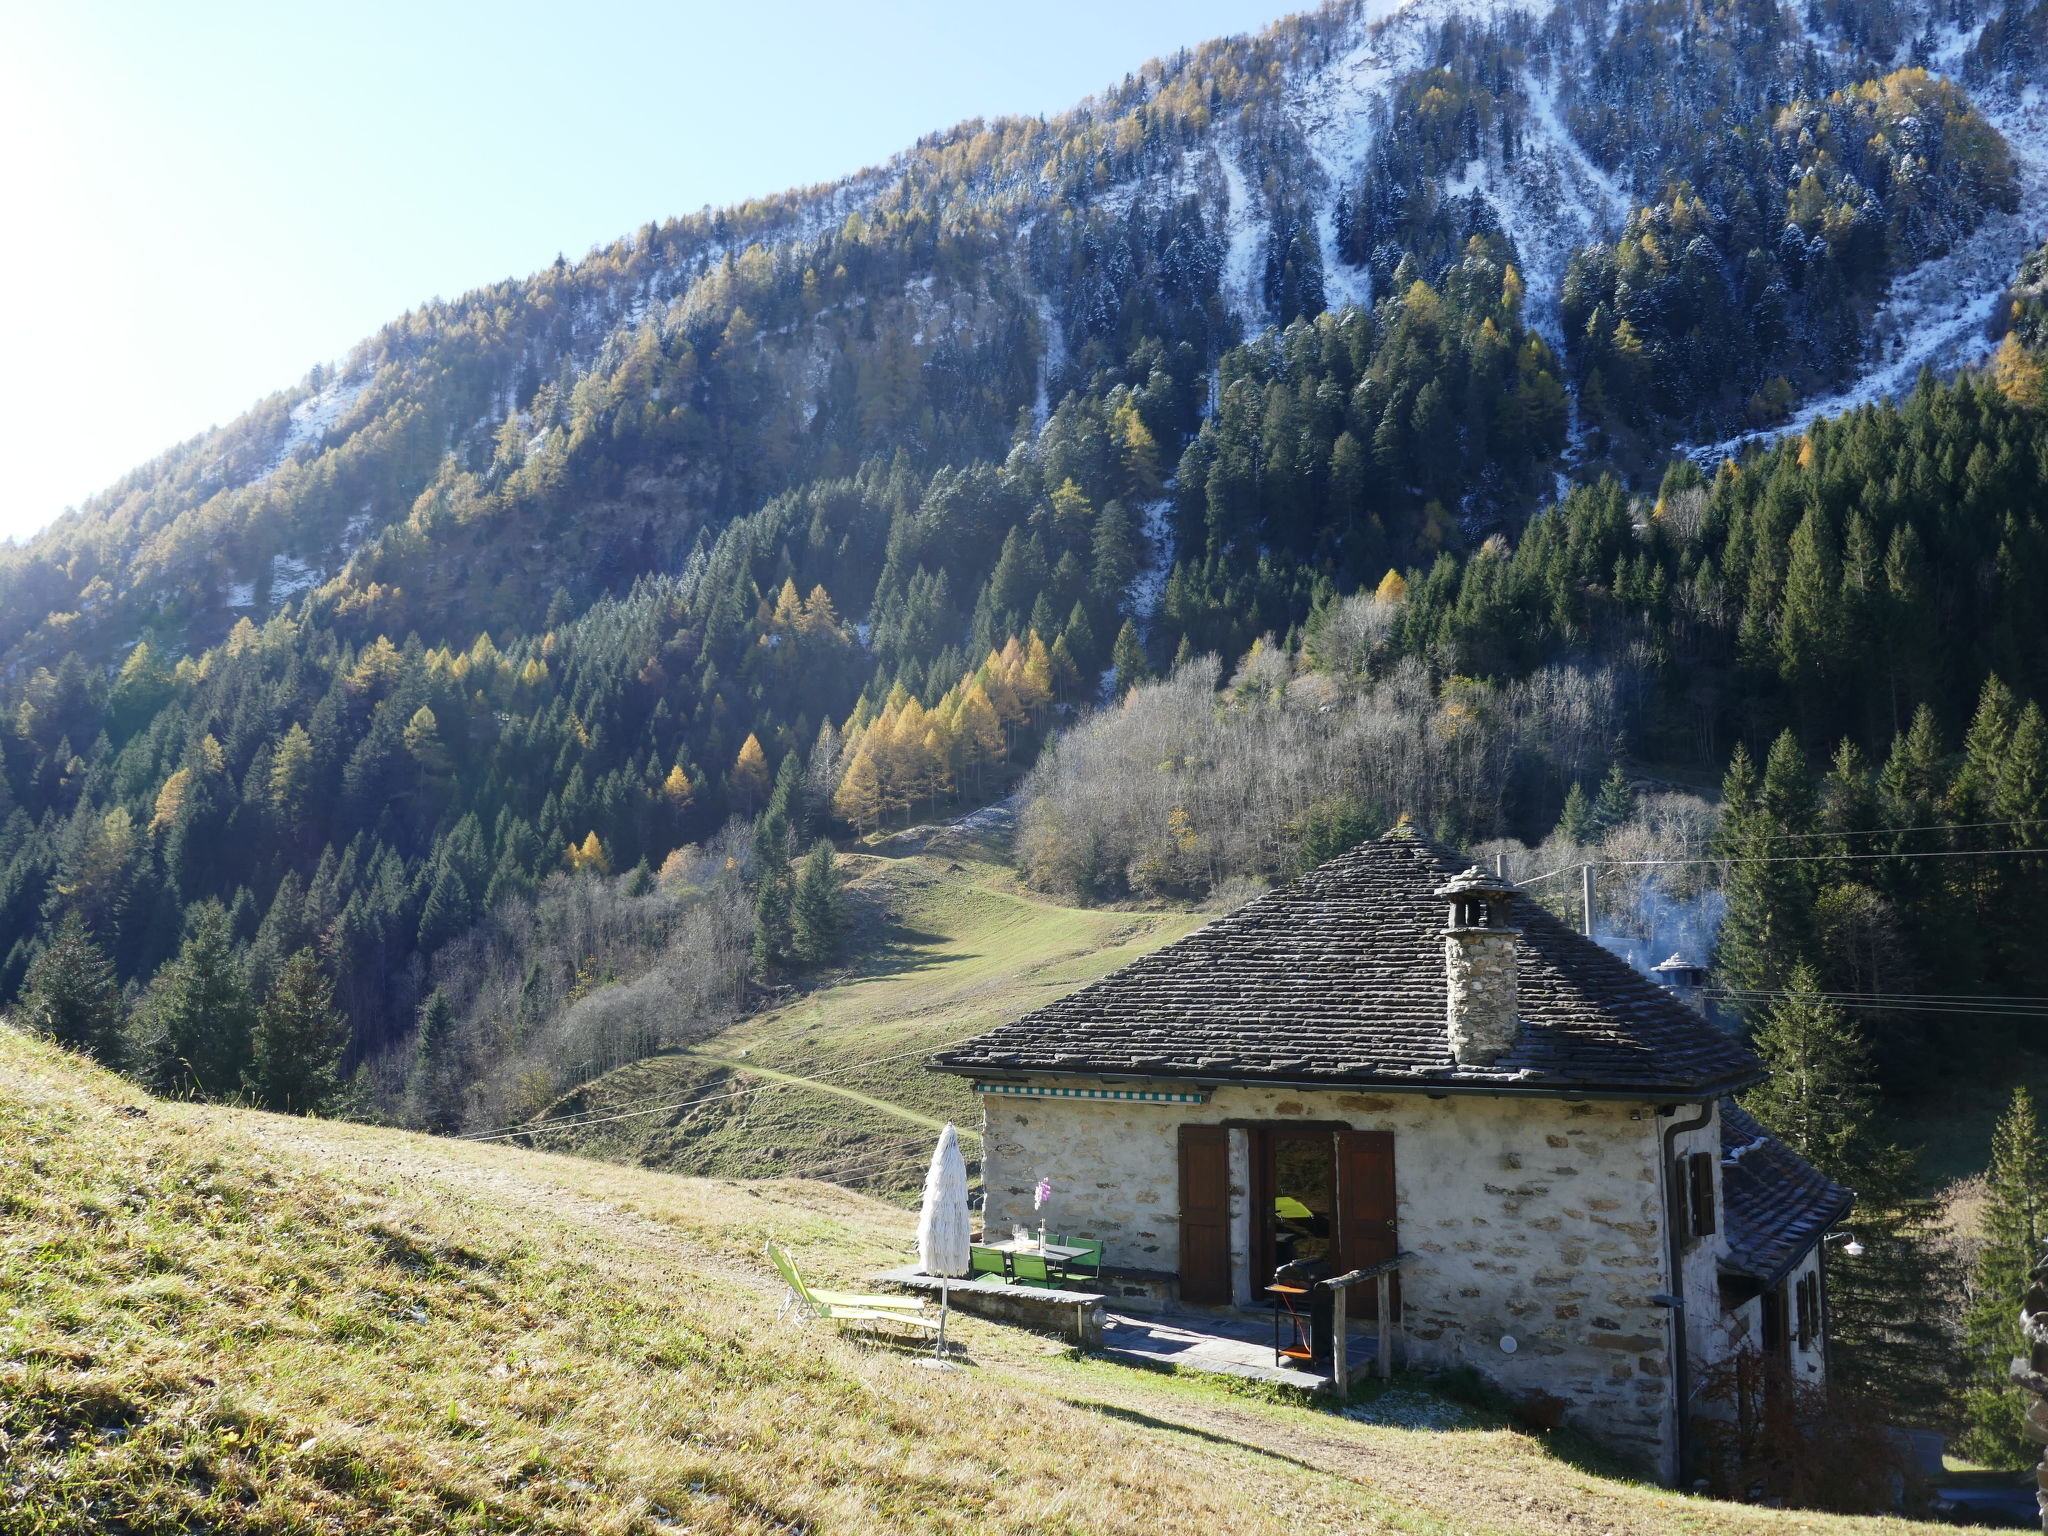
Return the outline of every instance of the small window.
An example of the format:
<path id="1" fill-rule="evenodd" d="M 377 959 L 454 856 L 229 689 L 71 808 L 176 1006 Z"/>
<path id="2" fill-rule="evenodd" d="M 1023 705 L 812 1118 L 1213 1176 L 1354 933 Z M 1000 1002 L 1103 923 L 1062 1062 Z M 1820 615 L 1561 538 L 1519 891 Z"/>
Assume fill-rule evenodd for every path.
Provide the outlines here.
<path id="1" fill-rule="evenodd" d="M 1716 1206 L 1714 1186 L 1715 1155 L 1710 1152 L 1698 1152 L 1689 1156 L 1691 1233 L 1696 1237 L 1710 1235 L 1716 1231 Z"/>
<path id="2" fill-rule="evenodd" d="M 1798 1281 L 1796 1288 L 1796 1336 L 1799 1349 L 1809 1351 L 1817 1347 L 1821 1333 L 1821 1315 L 1820 1278 L 1817 1272 L 1810 1272 Z"/>
<path id="3" fill-rule="evenodd" d="M 1762 1351 L 1768 1357 L 1783 1361 L 1787 1354 L 1790 1341 L 1787 1313 L 1787 1291 L 1783 1282 L 1761 1295 L 1760 1302 Z"/>

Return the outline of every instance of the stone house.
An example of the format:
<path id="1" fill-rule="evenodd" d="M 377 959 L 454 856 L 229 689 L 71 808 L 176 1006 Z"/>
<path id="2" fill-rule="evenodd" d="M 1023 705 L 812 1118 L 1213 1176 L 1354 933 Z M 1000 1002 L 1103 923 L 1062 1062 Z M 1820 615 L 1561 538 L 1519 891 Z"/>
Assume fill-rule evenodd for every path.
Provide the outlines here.
<path id="1" fill-rule="evenodd" d="M 1548 1395 L 1560 1416 L 1670 1481 L 1679 1476 L 1703 1370 L 1748 1346 L 1815 1380 L 1826 1369 L 1820 1246 L 1851 1198 L 1764 1131 L 1729 1097 L 1765 1075 L 1750 1050 L 1597 944 L 1405 825 L 1049 1006 L 936 1056 L 931 1068 L 971 1078 L 984 1103 L 984 1222 L 991 1232 L 1036 1225 L 1034 1186 L 1050 1181 L 1050 1227 L 1104 1243 L 1105 1286 L 1130 1307 L 1256 1308 L 1278 1262 L 1307 1258 L 1341 1274 L 1407 1251 L 1394 1303 L 1398 1357 L 1423 1368 L 1471 1364 L 1516 1396 Z"/>

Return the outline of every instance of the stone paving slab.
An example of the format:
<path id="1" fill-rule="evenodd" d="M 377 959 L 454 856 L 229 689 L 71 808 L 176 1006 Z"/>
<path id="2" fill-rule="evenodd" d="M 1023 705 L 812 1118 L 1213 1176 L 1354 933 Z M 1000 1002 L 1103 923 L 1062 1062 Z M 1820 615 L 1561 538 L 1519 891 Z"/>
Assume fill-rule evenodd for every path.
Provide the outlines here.
<path id="1" fill-rule="evenodd" d="M 1109 1312 L 1104 1319 L 1102 1349 L 1109 1355 L 1314 1390 L 1326 1388 L 1331 1382 L 1327 1373 L 1275 1364 L 1270 1317 L 1213 1316 L 1165 1318 Z M 1349 1355 L 1355 1374 L 1370 1366 L 1377 1353 L 1372 1338 L 1351 1337 Z"/>

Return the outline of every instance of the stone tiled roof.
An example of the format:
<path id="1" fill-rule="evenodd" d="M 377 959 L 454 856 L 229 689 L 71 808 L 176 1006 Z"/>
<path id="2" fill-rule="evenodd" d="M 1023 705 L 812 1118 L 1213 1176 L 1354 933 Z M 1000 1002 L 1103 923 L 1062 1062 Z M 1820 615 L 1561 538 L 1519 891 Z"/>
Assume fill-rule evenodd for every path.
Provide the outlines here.
<path id="1" fill-rule="evenodd" d="M 1766 1288 L 1776 1283 L 1847 1213 L 1854 1199 L 1850 1191 L 1819 1173 L 1730 1099 L 1720 1104 L 1723 1222 L 1730 1250 L 1726 1267 Z"/>
<path id="2" fill-rule="evenodd" d="M 1446 1026 L 1447 986 L 1443 939 L 1450 906 L 1433 892 L 1470 863 L 1403 827 L 1357 849 L 1055 1003 L 934 1057 L 938 1070 L 968 1073 L 1051 1073 L 1419 1088 L 1445 1087 L 1573 1096 L 1599 1092 L 1671 1098 L 1718 1096 L 1762 1077 L 1753 1054 L 1623 962 L 1525 898 L 1508 904 L 1517 939 L 1520 1027 L 1512 1046 L 1492 1064 L 1458 1066 L 1452 1059 Z"/>

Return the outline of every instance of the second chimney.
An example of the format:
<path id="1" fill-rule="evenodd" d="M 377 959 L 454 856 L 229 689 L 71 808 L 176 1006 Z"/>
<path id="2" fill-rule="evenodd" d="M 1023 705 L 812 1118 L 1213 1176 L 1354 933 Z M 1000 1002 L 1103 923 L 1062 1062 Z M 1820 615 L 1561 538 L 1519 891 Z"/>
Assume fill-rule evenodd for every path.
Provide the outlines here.
<path id="1" fill-rule="evenodd" d="M 1473 866 L 1433 892 L 1451 903 L 1443 947 L 1447 979 L 1447 1032 L 1452 1058 L 1460 1065 L 1491 1065 L 1512 1046 L 1519 1027 L 1516 945 L 1517 931 L 1507 924 L 1506 906 L 1518 894 L 1514 886 Z"/>

